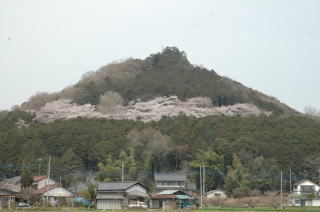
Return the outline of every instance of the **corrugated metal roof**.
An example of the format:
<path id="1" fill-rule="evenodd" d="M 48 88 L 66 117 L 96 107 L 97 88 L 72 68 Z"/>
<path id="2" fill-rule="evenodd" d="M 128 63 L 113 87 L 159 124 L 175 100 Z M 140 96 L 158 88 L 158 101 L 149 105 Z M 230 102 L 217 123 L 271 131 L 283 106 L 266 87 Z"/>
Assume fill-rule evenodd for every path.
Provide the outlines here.
<path id="1" fill-rule="evenodd" d="M 109 182 L 105 183 L 103 182 L 99 182 L 97 185 L 97 190 L 111 190 L 109 191 L 118 190 L 125 190 L 132 186 L 136 184 L 140 184 L 139 182 L 135 181 L 127 181 L 123 182 Z"/>
<path id="2" fill-rule="evenodd" d="M 158 195 L 168 195 L 173 194 L 179 191 L 180 190 L 165 190 L 160 192 L 159 191 Z"/>
<path id="3" fill-rule="evenodd" d="M 193 199 L 193 198 L 187 195 L 176 195 L 177 199 L 185 200 L 186 199 Z"/>
<path id="4" fill-rule="evenodd" d="M 187 180 L 186 173 L 155 173 L 154 177 L 155 181 L 185 181 Z"/>

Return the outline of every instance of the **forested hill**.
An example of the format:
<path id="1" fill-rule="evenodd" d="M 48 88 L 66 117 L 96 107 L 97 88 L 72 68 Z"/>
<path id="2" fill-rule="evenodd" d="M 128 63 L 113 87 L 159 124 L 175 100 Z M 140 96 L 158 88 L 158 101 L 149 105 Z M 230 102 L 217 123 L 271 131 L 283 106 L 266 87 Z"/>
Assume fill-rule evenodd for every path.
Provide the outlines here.
<path id="1" fill-rule="evenodd" d="M 96 179 L 101 181 L 120 180 L 122 163 L 124 162 L 125 171 L 125 180 L 140 180 L 151 188 L 153 173 L 158 172 L 186 171 L 192 181 L 197 182 L 200 164 L 206 165 L 206 188 L 210 190 L 219 188 L 236 197 L 250 195 L 251 191 L 265 192 L 279 190 L 279 173 L 282 168 L 285 174 L 284 183 L 288 190 L 288 173 L 291 168 L 294 181 L 305 178 L 318 182 L 318 171 L 320 160 L 320 121 L 303 116 L 277 100 L 246 87 L 236 82 L 218 75 L 214 71 L 191 65 L 188 61 L 185 53 L 173 47 L 165 48 L 161 53 L 152 54 L 144 60 L 132 59 L 104 66 L 96 72 L 88 73 L 75 85 L 56 93 L 48 94 L 44 93 L 31 97 L 29 101 L 14 110 L 0 112 L 0 177 L 10 177 L 24 173 L 39 174 L 45 174 L 49 155 L 52 159 L 52 176 L 57 179 L 61 176 L 63 184 L 67 186 L 87 176 L 89 172 L 96 173 Z M 265 111 L 271 111 L 271 113 L 262 113 L 256 116 L 231 116 L 223 115 L 189 116 L 182 113 L 172 117 L 164 116 L 157 121 L 146 122 L 135 120 L 104 118 L 89 118 L 77 117 L 67 120 L 60 119 L 44 124 L 35 116 L 46 107 L 47 115 L 52 115 L 47 105 L 60 99 L 69 99 L 72 103 L 64 103 L 69 107 L 96 110 L 102 114 L 121 113 L 124 107 L 133 107 L 139 105 L 138 109 L 145 112 L 144 103 L 157 97 L 161 99 L 164 95 L 169 100 L 186 108 L 190 104 L 196 104 L 200 97 L 200 106 L 196 105 L 197 111 L 208 105 L 219 108 L 240 103 L 252 104 Z M 194 97 L 196 101 L 190 103 L 189 99 Z"/>
<path id="2" fill-rule="evenodd" d="M 181 51 L 175 47 L 167 47 L 161 53 L 152 54 L 143 60 L 139 59 L 130 59 L 120 62 L 111 64 L 101 67 L 98 71 L 85 73 L 78 83 L 59 92 L 50 94 L 46 93 L 41 93 L 31 97 L 29 101 L 23 104 L 21 108 L 28 110 L 38 110 L 48 102 L 60 99 L 71 99 L 73 103 L 80 105 L 88 104 L 97 105 L 98 111 L 105 113 L 112 105 L 110 101 L 120 105 L 125 106 L 132 102 L 147 101 L 157 97 L 168 96 L 176 96 L 183 101 L 189 98 L 196 97 L 206 97 L 210 98 L 213 105 L 218 107 L 223 106 L 233 105 L 237 103 L 251 103 L 266 111 L 271 111 L 277 114 L 292 114 L 296 112 L 276 99 L 244 86 L 238 82 L 232 80 L 228 78 L 219 76 L 214 70 L 208 70 L 204 68 L 190 64 L 188 60 L 185 52 Z"/>
<path id="3" fill-rule="evenodd" d="M 203 164 L 207 167 L 206 188 L 211 189 L 221 188 L 236 196 L 249 195 L 250 191 L 257 189 L 262 192 L 279 189 L 279 170 L 284 169 L 286 190 L 288 189 L 289 169 L 292 169 L 294 182 L 305 177 L 318 183 L 318 174 L 320 143 L 320 123 L 315 120 L 299 116 L 293 116 L 285 118 L 278 116 L 242 117 L 210 116 L 200 118 L 188 117 L 183 115 L 173 118 L 164 118 L 158 122 L 144 123 L 139 121 L 79 118 L 63 121 L 57 121 L 49 124 L 33 123 L 29 126 L 19 128 L 14 125 L 20 116 L 24 116 L 27 124 L 31 122 L 33 115 L 17 110 L 6 115 L 0 122 L 0 173 L 2 177 L 15 176 L 26 170 L 37 176 L 39 165 L 42 173 L 46 173 L 48 155 L 52 157 L 52 176 L 58 180 L 61 175 L 64 185 L 71 185 L 76 176 L 82 177 L 91 170 L 97 173 L 97 179 L 106 181 L 113 180 L 120 180 L 122 162 L 125 162 L 125 180 L 141 180 L 150 186 L 153 172 L 187 170 L 190 178 L 197 183 L 199 166 Z"/>

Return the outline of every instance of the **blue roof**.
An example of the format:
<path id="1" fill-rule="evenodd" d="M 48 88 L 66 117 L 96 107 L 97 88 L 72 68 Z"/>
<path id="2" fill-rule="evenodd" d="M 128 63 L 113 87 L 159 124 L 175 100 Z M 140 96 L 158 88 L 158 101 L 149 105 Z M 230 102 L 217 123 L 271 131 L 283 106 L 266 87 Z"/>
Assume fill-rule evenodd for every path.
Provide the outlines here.
<path id="1" fill-rule="evenodd" d="M 193 199 L 194 198 L 187 195 L 176 195 L 177 198 L 183 200 L 189 199 Z"/>

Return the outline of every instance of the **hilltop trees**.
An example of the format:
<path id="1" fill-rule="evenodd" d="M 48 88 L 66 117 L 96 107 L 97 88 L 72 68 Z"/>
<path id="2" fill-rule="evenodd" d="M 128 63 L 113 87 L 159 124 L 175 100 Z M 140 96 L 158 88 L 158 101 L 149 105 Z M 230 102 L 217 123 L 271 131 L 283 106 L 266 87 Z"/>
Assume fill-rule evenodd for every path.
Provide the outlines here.
<path id="1" fill-rule="evenodd" d="M 57 93 L 39 93 L 29 99 L 30 100 L 22 105 L 22 109 L 29 110 L 38 110 L 48 102 L 60 99 L 71 99 L 74 103 L 82 105 L 88 103 L 94 105 L 98 105 L 98 110 L 104 113 L 108 112 L 110 104 L 109 98 L 116 98 L 117 104 L 122 104 L 126 105 L 131 101 L 148 100 L 156 97 L 176 95 L 181 100 L 194 97 L 209 97 L 215 106 L 222 106 L 233 105 L 239 103 L 251 103 L 256 105 L 260 108 L 279 114 L 287 113 L 291 115 L 294 111 L 274 98 L 270 97 L 246 87 L 239 83 L 228 78 L 219 76 L 214 70 L 209 70 L 202 67 L 192 65 L 188 60 L 185 52 L 180 50 L 176 47 L 166 47 L 160 52 L 151 55 L 143 60 L 130 58 L 122 61 L 114 62 L 102 67 L 95 72 L 91 71 L 84 74 L 82 78 L 77 84 L 68 87 Z M 117 97 L 110 97 L 109 92 L 117 93 Z"/>
<path id="2" fill-rule="evenodd" d="M 107 91 L 106 93 L 101 96 L 99 100 L 99 104 L 97 106 L 97 111 L 104 113 L 111 113 L 115 112 L 120 109 L 122 104 L 123 104 L 123 99 L 119 93 L 110 91 Z"/>
<path id="3" fill-rule="evenodd" d="M 28 110 L 37 110 L 39 109 L 47 103 L 53 101 L 57 99 L 57 95 L 55 94 L 50 94 L 46 92 L 41 92 L 31 97 L 30 98 L 28 101 L 23 104 L 22 103 L 22 108 Z"/>

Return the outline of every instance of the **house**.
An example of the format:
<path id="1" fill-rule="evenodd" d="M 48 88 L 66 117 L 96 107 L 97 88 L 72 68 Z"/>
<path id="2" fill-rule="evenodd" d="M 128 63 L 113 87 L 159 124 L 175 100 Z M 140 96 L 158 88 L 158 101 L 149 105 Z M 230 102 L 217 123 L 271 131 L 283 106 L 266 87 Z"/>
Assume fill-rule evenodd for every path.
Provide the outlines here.
<path id="1" fill-rule="evenodd" d="M 196 189 L 196 184 L 192 182 L 189 182 L 187 179 L 186 173 L 182 172 L 180 173 L 155 173 L 154 175 L 154 179 L 157 191 L 170 190 L 178 190 L 191 191 L 195 191 Z"/>
<path id="2" fill-rule="evenodd" d="M 292 205 L 297 206 L 320 206 L 320 186 L 317 184 L 309 180 L 305 179 L 294 184 L 293 190 L 293 194 L 291 195 Z"/>
<path id="3" fill-rule="evenodd" d="M 45 175 L 43 176 L 34 176 L 33 178 L 33 182 L 31 186 L 31 189 L 34 190 L 40 189 L 46 186 L 47 185 L 52 185 L 56 183 L 55 181 L 49 178 Z"/>
<path id="4" fill-rule="evenodd" d="M 4 180 L 0 181 L 0 209 L 2 209 L 4 207 L 11 209 L 11 205 L 15 204 L 16 199 L 16 195 L 21 192 L 21 184 L 13 182 L 7 180 Z"/>
<path id="5" fill-rule="evenodd" d="M 183 208 L 188 208 L 193 205 L 195 204 L 195 199 L 184 192 L 180 190 L 165 190 L 153 195 L 151 195 L 150 200 L 150 207 L 153 209 L 164 209 Z"/>
<path id="6" fill-rule="evenodd" d="M 101 182 L 97 184 L 97 188 L 96 201 L 97 209 L 122 209 L 127 208 L 130 202 L 143 201 L 147 196 L 147 188 L 142 184 L 136 181 L 127 181 L 123 182 L 111 182 L 103 183 Z"/>
<path id="7" fill-rule="evenodd" d="M 294 186 L 293 190 L 294 194 L 299 195 L 309 194 L 314 193 L 312 194 L 319 192 L 320 188 L 320 186 L 317 184 L 309 180 L 305 179 L 294 184 Z"/>
<path id="8" fill-rule="evenodd" d="M 49 201 L 54 201 L 63 198 L 69 198 L 73 197 L 73 193 L 64 188 L 59 184 L 55 183 L 55 184 L 46 185 L 38 189 L 32 191 L 31 194 L 31 195 L 40 197 L 37 199 L 40 199 L 45 200 L 47 197 Z"/>
<path id="9" fill-rule="evenodd" d="M 48 198 L 49 201 L 52 201 L 64 198 L 64 199 L 73 197 L 73 193 L 68 190 L 64 188 L 58 183 L 52 179 L 47 177 L 48 176 L 45 175 L 41 176 L 34 176 L 33 178 L 33 182 L 31 185 L 31 190 L 30 195 L 36 200 L 44 200 Z"/>
<path id="10" fill-rule="evenodd" d="M 29 203 L 33 203 L 39 200 L 43 200 L 47 198 L 48 195 L 49 202 L 50 201 L 55 200 L 63 198 L 68 198 L 73 196 L 73 193 L 66 189 L 65 189 L 53 179 L 49 178 L 45 175 L 41 175 L 43 176 L 34 176 L 33 178 L 33 182 L 29 188 L 24 188 L 17 196 L 20 200 L 25 198 L 27 195 L 29 200 L 28 201 Z M 9 179 L 8 180 L 12 182 L 17 183 L 21 186 L 20 179 L 21 181 L 21 176 L 17 176 Z"/>
<path id="11" fill-rule="evenodd" d="M 209 191 L 205 193 L 205 197 L 210 198 L 208 199 L 217 198 L 225 198 L 228 196 L 225 194 L 226 193 L 220 190 L 211 190 L 213 191 Z"/>

